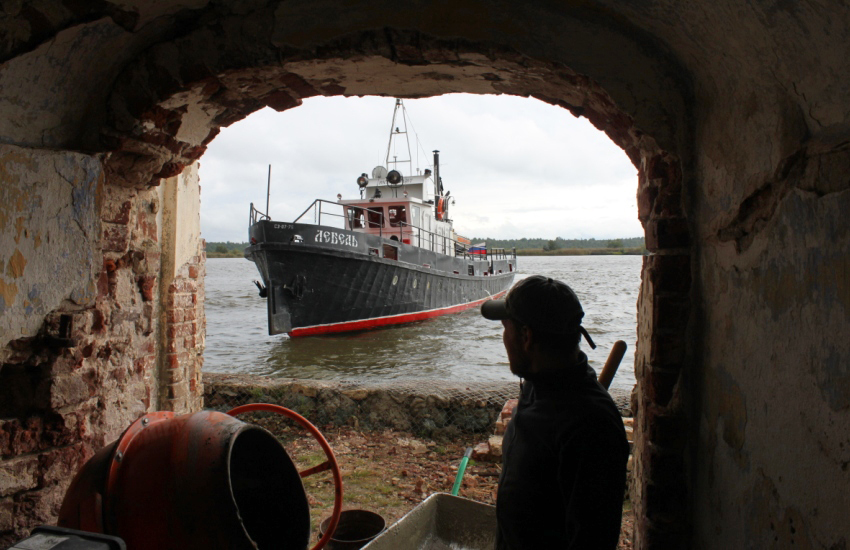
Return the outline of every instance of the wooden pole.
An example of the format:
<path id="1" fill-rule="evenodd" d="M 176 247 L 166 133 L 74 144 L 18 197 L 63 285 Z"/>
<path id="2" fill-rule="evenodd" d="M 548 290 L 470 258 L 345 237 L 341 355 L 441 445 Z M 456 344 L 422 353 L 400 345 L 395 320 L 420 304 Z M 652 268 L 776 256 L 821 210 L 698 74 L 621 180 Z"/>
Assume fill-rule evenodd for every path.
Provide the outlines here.
<path id="1" fill-rule="evenodd" d="M 621 340 L 617 340 L 614 344 L 607 360 L 598 378 L 599 383 L 607 390 L 609 387 L 617 371 L 621 361 L 627 349 L 627 344 Z"/>

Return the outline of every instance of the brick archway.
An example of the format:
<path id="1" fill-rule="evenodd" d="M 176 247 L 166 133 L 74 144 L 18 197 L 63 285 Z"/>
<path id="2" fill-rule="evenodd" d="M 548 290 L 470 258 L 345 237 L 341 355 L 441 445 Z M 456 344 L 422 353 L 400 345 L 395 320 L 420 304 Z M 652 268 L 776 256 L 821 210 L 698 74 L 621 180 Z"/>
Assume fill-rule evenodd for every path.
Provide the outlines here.
<path id="1" fill-rule="evenodd" d="M 636 362 L 637 458 L 635 491 L 637 548 L 657 548 L 684 539 L 687 510 L 674 505 L 685 490 L 687 418 L 679 394 L 692 354 L 687 337 L 692 325 L 691 230 L 684 202 L 689 152 L 685 93 L 667 73 L 647 62 L 635 63 L 663 76 L 637 93 L 629 88 L 635 74 L 619 77 L 610 60 L 612 53 L 586 53 L 581 69 L 546 56 L 546 48 L 520 48 L 486 39 L 441 38 L 416 30 L 381 29 L 334 33 L 308 46 L 282 45 L 271 26 L 268 9 L 248 15 L 207 16 L 134 56 L 114 79 L 106 100 L 89 108 L 96 114 L 87 128 L 57 145 L 95 153 L 77 159 L 82 175 L 70 174 L 90 186 L 77 192 L 86 199 L 94 233 L 91 289 L 72 304 L 63 303 L 47 315 L 37 335 L 16 340 L 4 352 L 0 373 L 0 397 L 16 394 L 7 406 L 22 418 L 0 425 L 14 455 L 31 454 L 18 462 L 25 471 L 37 472 L 41 485 L 23 486 L 11 512 L 24 518 L 15 529 L 51 519 L 49 509 L 62 494 L 61 467 L 69 473 L 145 409 L 186 410 L 199 407 L 202 357 L 195 351 L 203 344 L 203 252 L 196 245 L 177 260 L 176 232 L 162 218 L 180 199 L 184 170 L 198 160 L 219 130 L 267 105 L 279 111 L 297 107 L 303 98 L 319 95 L 377 95 L 423 97 L 455 92 L 531 96 L 587 118 L 621 147 L 638 170 L 638 212 L 652 256 L 645 259 L 638 311 L 639 330 Z M 599 59 L 605 85 L 585 69 Z M 458 36 L 476 36 L 475 29 L 462 29 Z M 631 56 L 645 55 L 636 47 Z"/>
<path id="2" fill-rule="evenodd" d="M 404 97 L 424 97 L 452 92 L 501 93 L 534 97 L 587 118 L 622 148 L 638 169 L 638 210 L 651 256 L 645 257 L 638 309 L 638 343 L 635 365 L 637 384 L 632 397 L 636 415 L 636 472 L 633 492 L 637 518 L 636 535 L 638 548 L 661 548 L 687 540 L 687 510 L 676 503 L 686 502 L 687 403 L 682 403 L 680 392 L 693 351 L 688 345 L 693 313 L 691 235 L 683 199 L 685 169 L 677 151 L 662 150 L 651 136 L 644 133 L 599 84 L 563 65 L 480 44 L 442 40 L 415 33 L 364 33 L 326 47 L 319 53 L 300 53 L 283 62 L 267 63 L 280 55 L 272 45 L 254 44 L 259 50 L 243 56 L 226 55 L 227 43 L 214 57 L 206 50 L 211 44 L 191 36 L 152 49 L 125 71 L 111 97 L 112 115 L 103 133 L 111 150 L 107 166 L 108 184 L 142 189 L 179 173 L 202 155 L 208 143 L 226 126 L 267 105 L 279 111 L 297 107 L 304 98 L 319 95 L 386 95 Z M 164 375 L 177 377 L 161 383 L 176 385 L 191 379 L 175 355 L 174 364 Z M 220 61 L 218 66 L 197 63 L 212 57 Z M 177 63 L 167 52 L 179 52 Z"/>

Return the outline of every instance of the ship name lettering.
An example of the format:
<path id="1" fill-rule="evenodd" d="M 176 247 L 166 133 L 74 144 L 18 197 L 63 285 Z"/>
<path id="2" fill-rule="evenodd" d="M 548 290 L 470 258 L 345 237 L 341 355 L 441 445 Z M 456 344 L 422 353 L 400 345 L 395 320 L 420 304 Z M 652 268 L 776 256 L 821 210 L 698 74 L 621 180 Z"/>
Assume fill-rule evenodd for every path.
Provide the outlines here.
<path id="1" fill-rule="evenodd" d="M 358 243 L 355 236 L 351 234 L 346 234 L 329 231 L 318 230 L 315 237 L 315 242 L 346 245 L 352 247 L 357 247 Z"/>

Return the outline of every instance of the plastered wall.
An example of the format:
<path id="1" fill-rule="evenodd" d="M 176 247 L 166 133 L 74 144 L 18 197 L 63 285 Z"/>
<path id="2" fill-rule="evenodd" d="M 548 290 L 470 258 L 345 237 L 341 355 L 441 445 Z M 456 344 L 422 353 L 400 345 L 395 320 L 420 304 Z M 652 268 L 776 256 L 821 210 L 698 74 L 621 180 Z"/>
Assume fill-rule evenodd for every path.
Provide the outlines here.
<path id="1" fill-rule="evenodd" d="M 703 138 L 694 197 L 700 222 L 701 369 L 690 378 L 693 415 L 694 519 L 697 548 L 845 548 L 850 542 L 850 383 L 850 249 L 850 194 L 848 133 L 838 130 L 844 119 L 822 115 L 817 124 L 789 105 L 782 94 L 763 92 L 756 103 L 745 104 L 728 102 L 724 106 L 741 117 L 722 118 L 707 111 L 700 122 Z"/>
<path id="2" fill-rule="evenodd" d="M 11 340 L 35 335 L 41 327 L 44 316 L 67 301 L 80 308 L 92 305 L 96 296 L 96 275 L 100 267 L 98 240 L 100 227 L 99 214 L 103 191 L 103 174 L 99 159 L 80 154 L 43 152 L 12 146 L 0 146 L 0 233 L 0 248 L 0 350 Z"/>

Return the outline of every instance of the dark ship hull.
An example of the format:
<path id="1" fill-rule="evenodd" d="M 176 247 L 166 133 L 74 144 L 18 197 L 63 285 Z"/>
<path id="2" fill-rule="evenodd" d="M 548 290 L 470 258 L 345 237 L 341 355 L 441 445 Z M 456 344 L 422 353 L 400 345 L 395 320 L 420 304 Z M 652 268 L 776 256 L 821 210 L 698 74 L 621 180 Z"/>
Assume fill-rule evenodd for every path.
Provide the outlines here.
<path id="1" fill-rule="evenodd" d="M 287 333 L 296 336 L 363 330 L 425 319 L 464 310 L 505 293 L 512 283 L 516 269 L 516 255 L 509 256 L 502 251 L 490 251 L 483 254 L 444 254 L 381 236 L 318 225 L 275 222 L 261 219 L 250 226 L 251 246 L 245 249 L 245 257 L 255 262 L 262 277 L 267 297 L 269 334 Z"/>

